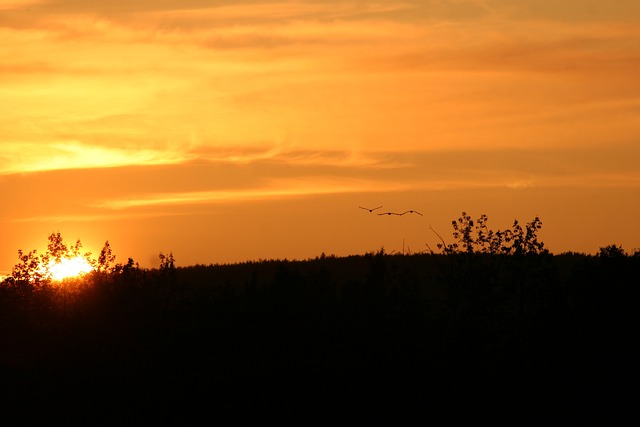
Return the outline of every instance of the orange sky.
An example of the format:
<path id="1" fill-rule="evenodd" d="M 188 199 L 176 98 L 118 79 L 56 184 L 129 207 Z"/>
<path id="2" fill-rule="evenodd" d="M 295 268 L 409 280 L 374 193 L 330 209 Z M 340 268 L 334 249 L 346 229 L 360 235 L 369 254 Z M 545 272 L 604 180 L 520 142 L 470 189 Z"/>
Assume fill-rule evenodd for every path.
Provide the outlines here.
<path id="1" fill-rule="evenodd" d="M 620 244 L 629 251 L 640 246 L 640 3 L 635 0 L 523 0 L 321 1 L 93 0 L 0 0 L 0 188 L 3 198 L 0 220 L 0 273 L 9 271 L 17 261 L 17 250 L 45 249 L 48 235 L 58 231 L 70 244 L 78 239 L 95 254 L 108 239 L 120 262 L 131 256 L 144 267 L 158 266 L 158 252 L 173 252 L 179 266 L 274 258 L 302 259 L 322 254 L 350 255 L 381 249 L 421 251 L 437 242 L 428 225 L 450 238 L 450 222 L 464 209 L 474 217 L 487 213 L 490 228 L 508 228 L 515 217 L 524 223 L 539 214 L 544 224 L 540 236 L 552 252 L 573 251 L 590 253 L 607 244 Z M 379 217 L 357 207 L 382 204 L 388 210 L 419 209 L 425 216 Z"/>

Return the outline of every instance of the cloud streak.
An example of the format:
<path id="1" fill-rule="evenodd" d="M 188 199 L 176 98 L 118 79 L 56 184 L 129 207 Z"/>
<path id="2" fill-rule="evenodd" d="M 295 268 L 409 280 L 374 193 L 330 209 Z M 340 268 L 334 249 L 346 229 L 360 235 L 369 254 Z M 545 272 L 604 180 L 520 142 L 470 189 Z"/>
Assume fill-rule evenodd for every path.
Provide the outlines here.
<path id="1" fill-rule="evenodd" d="M 173 152 L 168 155 L 162 151 L 148 149 L 134 150 L 82 144 L 77 141 L 60 141 L 51 143 L 34 143 L 30 144 L 20 143 L 9 145 L 2 150 L 0 174 L 30 173 L 48 171 L 74 169 L 111 168 L 142 164 L 149 165 L 179 163 L 186 160 L 185 153 Z"/>
<path id="2" fill-rule="evenodd" d="M 278 182 L 264 188 L 244 190 L 222 190 L 199 192 L 189 192 L 156 194 L 141 198 L 135 198 L 108 200 L 97 204 L 93 207 L 119 210 L 120 209 L 169 205 L 184 205 L 218 203 L 233 203 L 252 200 L 277 199 L 293 197 L 300 197 L 327 194 L 380 192 L 395 191 L 407 189 L 408 185 L 398 184 L 387 184 L 373 188 L 369 182 L 354 180 L 323 180 L 311 182 L 303 180 Z"/>

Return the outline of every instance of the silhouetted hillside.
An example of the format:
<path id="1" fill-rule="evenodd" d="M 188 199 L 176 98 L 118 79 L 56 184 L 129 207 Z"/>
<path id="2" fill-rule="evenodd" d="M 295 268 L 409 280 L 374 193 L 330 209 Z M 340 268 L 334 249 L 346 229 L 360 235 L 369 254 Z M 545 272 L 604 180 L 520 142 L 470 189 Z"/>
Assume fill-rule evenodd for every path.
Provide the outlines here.
<path id="1" fill-rule="evenodd" d="M 305 261 L 269 261 L 151 270 L 134 269 L 118 274 L 95 273 L 61 287 L 52 285 L 36 290 L 5 281 L 0 289 L 0 370 L 3 398 L 45 403 L 53 398 L 63 400 L 118 397 L 119 402 L 153 398 L 165 402 L 235 394 L 248 390 L 269 396 L 275 386 L 285 386 L 293 394 L 325 391 L 336 396 L 353 393 L 378 395 L 428 389 L 449 396 L 473 392 L 485 396 L 504 396 L 512 393 L 599 393 L 629 374 L 638 320 L 637 304 L 640 256 L 600 257 L 571 254 L 518 256 L 462 253 L 447 255 L 387 255 L 382 252 L 362 256 L 317 258 Z"/>

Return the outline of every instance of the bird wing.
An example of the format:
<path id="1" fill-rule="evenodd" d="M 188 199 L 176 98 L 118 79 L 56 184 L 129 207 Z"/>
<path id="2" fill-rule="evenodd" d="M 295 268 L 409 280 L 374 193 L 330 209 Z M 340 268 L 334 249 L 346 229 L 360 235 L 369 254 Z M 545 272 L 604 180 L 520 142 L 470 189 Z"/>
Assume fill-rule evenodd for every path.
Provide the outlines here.
<path id="1" fill-rule="evenodd" d="M 380 206 L 373 208 L 369 208 L 360 206 L 358 207 L 365 210 L 369 210 L 367 211 L 371 212 L 378 209 L 382 208 L 382 206 Z"/>

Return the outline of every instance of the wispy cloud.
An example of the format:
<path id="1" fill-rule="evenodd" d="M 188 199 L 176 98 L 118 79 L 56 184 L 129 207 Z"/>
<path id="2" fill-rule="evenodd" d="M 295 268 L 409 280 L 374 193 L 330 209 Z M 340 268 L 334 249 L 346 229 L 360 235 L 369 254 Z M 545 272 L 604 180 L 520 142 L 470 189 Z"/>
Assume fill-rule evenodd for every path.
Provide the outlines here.
<path id="1" fill-rule="evenodd" d="M 141 164 L 149 165 L 178 163 L 186 160 L 185 153 L 174 151 L 167 153 L 159 150 L 145 149 L 135 150 L 82 144 L 77 141 L 60 141 L 51 143 L 5 143 L 0 153 L 0 174 L 26 173 L 70 169 L 110 168 Z"/>
<path id="2" fill-rule="evenodd" d="M 531 179 L 526 179 L 518 180 L 507 182 L 506 187 L 513 189 L 523 189 L 530 188 L 534 187 L 534 179 L 530 178 Z"/>
<path id="3" fill-rule="evenodd" d="M 151 194 L 141 198 L 129 198 L 108 200 L 97 203 L 93 207 L 119 210 L 120 209 L 167 205 L 187 205 L 209 203 L 232 203 L 251 200 L 274 199 L 327 194 L 354 193 L 388 191 L 396 191 L 407 188 L 407 184 L 395 183 L 389 183 L 383 186 L 378 183 L 375 187 L 365 180 L 333 180 L 329 179 L 317 180 L 292 180 L 280 180 L 262 188 L 206 191 Z"/>
<path id="4" fill-rule="evenodd" d="M 156 212 L 129 212 L 121 214 L 115 213 L 111 211 L 107 213 L 99 214 L 95 214 L 75 215 L 71 214 L 51 215 L 38 215 L 16 218 L 11 222 L 15 224 L 32 223 L 57 224 L 70 223 L 85 223 L 118 222 L 125 220 L 138 219 L 148 219 L 184 216 L 189 214 L 185 212 L 172 212 L 164 210 Z"/>

